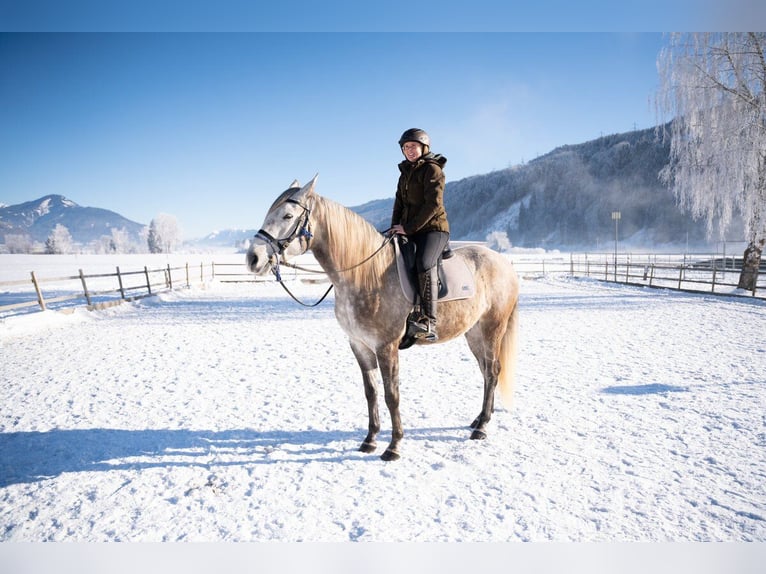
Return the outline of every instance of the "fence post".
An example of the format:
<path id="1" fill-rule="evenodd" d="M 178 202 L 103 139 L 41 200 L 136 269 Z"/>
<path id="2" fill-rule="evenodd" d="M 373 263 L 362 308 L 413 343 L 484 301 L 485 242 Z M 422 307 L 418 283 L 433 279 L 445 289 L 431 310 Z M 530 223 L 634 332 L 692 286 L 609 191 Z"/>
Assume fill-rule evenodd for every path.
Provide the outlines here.
<path id="1" fill-rule="evenodd" d="M 683 265 L 679 270 L 678 286 L 678 290 L 681 290 L 681 286 L 684 269 Z"/>
<path id="2" fill-rule="evenodd" d="M 124 301 L 125 297 L 125 294 L 123 282 L 122 280 L 119 265 L 118 267 L 117 265 L 116 270 L 121 297 Z"/>
<path id="3" fill-rule="evenodd" d="M 653 283 L 653 280 L 655 268 L 655 264 L 654 261 L 651 265 L 651 272 L 649 282 L 649 286 L 651 287 Z"/>
<path id="4" fill-rule="evenodd" d="M 713 293 L 715 292 L 715 288 L 717 272 L 717 266 L 714 260 L 713 269 L 712 284 L 711 288 L 711 292 Z"/>
<path id="5" fill-rule="evenodd" d="M 79 277 L 80 277 L 83 288 L 84 293 L 88 306 L 92 305 L 91 304 L 91 300 L 90 295 L 87 288 L 85 276 L 82 269 L 80 269 L 79 272 Z"/>
<path id="6" fill-rule="evenodd" d="M 186 278 L 186 284 L 187 288 L 190 288 L 190 281 L 189 268 L 189 264 L 187 261 L 185 266 Z"/>
<path id="7" fill-rule="evenodd" d="M 32 281 L 37 295 L 38 303 L 42 311 L 46 311 L 46 306 L 45 301 L 34 271 L 32 271 L 31 274 Z"/>
<path id="8" fill-rule="evenodd" d="M 166 282 L 166 286 L 171 290 L 173 289 L 172 280 L 172 273 L 170 264 L 168 264 L 167 267 Z"/>
<path id="9" fill-rule="evenodd" d="M 201 284 L 204 284 L 204 265 L 201 261 L 200 263 L 200 280 Z"/>
<path id="10" fill-rule="evenodd" d="M 152 294 L 151 287 L 150 278 L 148 268 L 146 265 L 144 268 L 144 273 L 145 273 L 147 288 L 149 296 L 150 295 Z"/>

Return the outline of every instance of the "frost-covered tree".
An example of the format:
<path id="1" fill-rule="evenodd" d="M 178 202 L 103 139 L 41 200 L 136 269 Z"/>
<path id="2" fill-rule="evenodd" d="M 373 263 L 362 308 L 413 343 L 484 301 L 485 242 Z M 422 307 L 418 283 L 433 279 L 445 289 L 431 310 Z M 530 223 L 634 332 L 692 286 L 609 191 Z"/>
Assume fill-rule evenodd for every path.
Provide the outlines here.
<path id="1" fill-rule="evenodd" d="M 97 253 L 132 253 L 136 251 L 136 246 L 132 240 L 128 231 L 124 228 L 111 228 L 110 235 L 102 235 L 99 239 L 92 242 L 89 246 Z"/>
<path id="2" fill-rule="evenodd" d="M 763 51 L 766 46 L 766 32 L 742 33 L 713 33 L 672 34 L 668 45 L 657 58 L 661 84 L 657 100 L 659 112 L 674 118 L 670 124 L 671 152 L 670 162 L 661 175 L 672 188 L 682 206 L 689 209 L 694 217 L 706 217 L 709 234 L 717 224 L 722 238 L 734 214 L 739 212 L 744 220 L 747 244 L 739 284 L 740 288 L 751 290 L 755 288 L 761 257 L 766 241 L 766 58 Z"/>
<path id="3" fill-rule="evenodd" d="M 486 236 L 487 246 L 500 252 L 508 252 L 511 248 L 511 243 L 505 231 L 493 231 Z"/>
<path id="4" fill-rule="evenodd" d="M 45 249 L 47 254 L 64 254 L 71 253 L 73 249 L 73 241 L 69 230 L 64 226 L 60 224 L 57 224 L 45 242 Z"/>
<path id="5" fill-rule="evenodd" d="M 150 253 L 170 253 L 181 243 L 181 235 L 179 226 L 177 220 L 174 216 L 166 214 L 160 214 L 150 222 L 147 240 Z"/>
<path id="6" fill-rule="evenodd" d="M 111 228 L 110 247 L 111 251 L 117 253 L 129 253 L 133 251 L 133 243 L 128 232 L 125 228 Z"/>
<path id="7" fill-rule="evenodd" d="M 5 246 L 7 253 L 14 254 L 31 253 L 33 250 L 33 242 L 29 235 L 23 234 L 9 234 L 5 236 Z"/>

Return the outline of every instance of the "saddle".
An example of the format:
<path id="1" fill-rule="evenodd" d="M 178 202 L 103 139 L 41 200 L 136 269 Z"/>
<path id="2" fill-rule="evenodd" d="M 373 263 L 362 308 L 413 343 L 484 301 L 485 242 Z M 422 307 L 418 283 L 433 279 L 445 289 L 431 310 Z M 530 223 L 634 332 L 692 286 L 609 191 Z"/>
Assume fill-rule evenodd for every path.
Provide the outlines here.
<path id="1" fill-rule="evenodd" d="M 474 277 L 463 259 L 459 257 L 454 257 L 455 253 L 448 245 L 443 252 L 438 263 L 438 276 L 439 280 L 438 301 L 441 302 L 471 298 L 475 292 Z M 418 283 L 415 262 L 414 243 L 403 241 L 401 237 L 396 237 L 394 241 L 397 267 L 401 288 L 406 298 L 415 305 L 418 295 Z"/>
<path id="2" fill-rule="evenodd" d="M 443 302 L 471 298 L 475 292 L 474 278 L 464 260 L 459 257 L 454 257 L 454 253 L 448 245 L 443 252 L 438 261 L 438 279 L 439 285 L 437 302 Z M 417 342 L 415 335 L 416 331 L 413 327 L 413 323 L 419 314 L 415 307 L 418 300 L 418 286 L 415 259 L 414 244 L 397 236 L 394 240 L 396 256 L 396 262 L 401 288 L 407 300 L 411 302 L 413 308 L 407 319 L 407 329 L 399 345 L 399 350 L 407 349 Z"/>

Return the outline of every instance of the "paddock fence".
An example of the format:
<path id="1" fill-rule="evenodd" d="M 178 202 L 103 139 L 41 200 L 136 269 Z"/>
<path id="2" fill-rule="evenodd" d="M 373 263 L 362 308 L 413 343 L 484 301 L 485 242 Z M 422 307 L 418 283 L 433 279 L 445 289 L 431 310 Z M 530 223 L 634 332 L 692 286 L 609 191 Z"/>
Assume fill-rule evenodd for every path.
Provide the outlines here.
<path id="1" fill-rule="evenodd" d="M 44 311 L 50 309 L 66 312 L 70 312 L 81 305 L 91 310 L 107 308 L 127 301 L 133 301 L 182 287 L 189 288 L 198 278 L 200 283 L 211 277 L 211 272 L 201 262 L 197 267 L 187 263 L 181 266 L 168 265 L 157 268 L 144 267 L 140 269 L 123 270 L 117 265 L 114 273 L 86 273 L 81 268 L 77 274 L 64 276 L 41 276 L 34 271 L 30 271 L 30 279 L 0 282 L 0 317 L 36 310 Z"/>
<path id="2" fill-rule="evenodd" d="M 138 268 L 124 270 L 117 266 L 114 273 L 86 273 L 81 268 L 77 274 L 45 278 L 32 270 L 28 279 L 0 282 L 0 318 L 31 311 L 52 309 L 68 312 L 83 306 L 90 310 L 100 309 L 178 289 L 214 281 L 222 283 L 254 283 L 274 280 L 272 274 L 257 278 L 241 262 L 213 262 Z M 575 253 L 565 254 L 547 253 L 517 254 L 507 254 L 522 277 L 529 279 L 550 275 L 559 275 L 588 278 L 605 282 L 689 292 L 766 299 L 766 264 L 762 264 L 753 289 L 745 291 L 737 287 L 742 263 L 741 257 L 725 257 L 715 254 L 667 254 L 605 253 Z M 280 269 L 282 280 L 318 283 L 327 283 L 327 279 L 312 256 L 308 254 L 296 261 L 299 267 L 284 265 Z"/>
<path id="3" fill-rule="evenodd" d="M 591 278 L 600 281 L 671 290 L 766 299 L 766 263 L 762 264 L 754 289 L 747 291 L 737 288 L 742 262 L 742 258 L 706 253 L 692 254 L 618 253 L 616 260 L 613 253 L 533 253 L 527 254 L 507 253 L 520 275 L 532 278 L 549 275 L 560 275 Z M 284 280 L 299 280 L 305 282 L 327 282 L 316 261 L 308 254 L 299 261 L 300 269 L 282 265 L 281 275 Z M 242 264 L 224 263 L 214 263 L 214 274 L 218 281 L 231 283 L 252 282 L 265 279 L 254 277 Z M 274 280 L 270 274 L 265 280 Z"/>
<path id="4" fill-rule="evenodd" d="M 617 257 L 612 253 L 572 253 L 564 255 L 536 258 L 511 256 L 518 271 L 529 276 L 553 274 L 590 278 L 600 281 L 653 288 L 660 288 L 686 292 L 766 299 L 766 263 L 762 263 L 753 287 L 750 291 L 738 288 L 743 258 L 708 253 L 688 254 L 617 253 Z"/>
<path id="5" fill-rule="evenodd" d="M 246 268 L 242 254 L 223 258 L 231 261 L 213 261 L 157 266 L 134 266 L 127 270 L 116 265 L 113 272 L 87 273 L 82 269 L 71 275 L 47 276 L 34 271 L 29 272 L 28 278 L 9 281 L 0 281 L 0 318 L 37 311 L 53 310 L 68 313 L 81 306 L 91 310 L 103 309 L 129 301 L 134 301 L 172 290 L 207 284 L 213 281 L 221 283 L 254 283 L 274 281 L 272 274 L 257 277 Z M 310 254 L 296 260 L 302 268 L 297 269 L 284 265 L 280 270 L 284 281 L 329 282 Z"/>

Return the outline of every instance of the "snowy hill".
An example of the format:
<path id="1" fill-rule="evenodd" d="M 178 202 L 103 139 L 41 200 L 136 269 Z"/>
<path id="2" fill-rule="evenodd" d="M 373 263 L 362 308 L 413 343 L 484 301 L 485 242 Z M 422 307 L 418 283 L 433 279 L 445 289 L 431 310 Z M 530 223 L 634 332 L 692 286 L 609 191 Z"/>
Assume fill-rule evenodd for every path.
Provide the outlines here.
<path id="1" fill-rule="evenodd" d="M 257 231 L 256 229 L 223 229 L 225 230 L 215 231 L 201 238 L 195 239 L 187 242 L 187 245 L 199 249 L 211 249 L 230 248 L 242 251 L 246 250 L 249 246 L 250 241 Z"/>
<path id="2" fill-rule="evenodd" d="M 44 242 L 58 223 L 67 228 L 76 243 L 86 244 L 111 234 L 112 229 L 125 229 L 132 240 L 138 243 L 144 225 L 130 220 L 114 212 L 105 209 L 81 206 L 61 195 L 49 195 L 38 199 L 20 204 L 0 207 L 0 240 L 5 244 L 7 237 L 13 235 L 28 236 L 32 241 Z"/>
<path id="3" fill-rule="evenodd" d="M 708 244 L 704 221 L 695 221 L 678 207 L 670 190 L 659 181 L 658 173 L 669 162 L 669 144 L 659 140 L 653 128 L 602 137 L 582 144 L 562 146 L 528 163 L 447 183 L 445 197 L 453 240 L 484 240 L 490 232 L 504 231 L 514 246 L 568 249 L 605 249 L 614 239 L 615 229 L 610 212 L 620 211 L 619 235 L 621 244 L 634 248 L 695 246 Z M 108 210 L 81 206 L 59 195 L 51 195 L 22 204 L 0 207 L 0 244 L 10 235 L 24 235 L 43 243 L 57 224 L 65 225 L 76 243 L 87 244 L 111 233 L 111 229 L 125 228 L 136 244 L 143 226 Z M 221 248 L 244 249 L 256 230 L 224 229 L 187 243 L 198 249 Z M 352 207 L 381 231 L 389 227 L 393 196 Z M 736 239 L 742 235 L 736 220 L 729 235 Z"/>
<path id="4" fill-rule="evenodd" d="M 562 146 L 526 164 L 446 183 L 445 204 L 449 215 L 452 237 L 459 240 L 482 240 L 493 231 L 505 231 L 513 245 L 526 247 L 573 248 L 602 248 L 614 240 L 614 223 L 611 218 L 611 211 L 621 211 L 619 227 L 620 241 L 636 247 L 655 247 L 661 245 L 707 244 L 704 221 L 695 221 L 678 207 L 671 191 L 658 180 L 659 171 L 669 162 L 669 144 L 658 140 L 654 128 L 602 137 L 582 144 Z M 380 229 L 388 228 L 394 198 L 386 198 L 353 208 Z M 738 236 L 736 225 L 731 235 Z"/>

